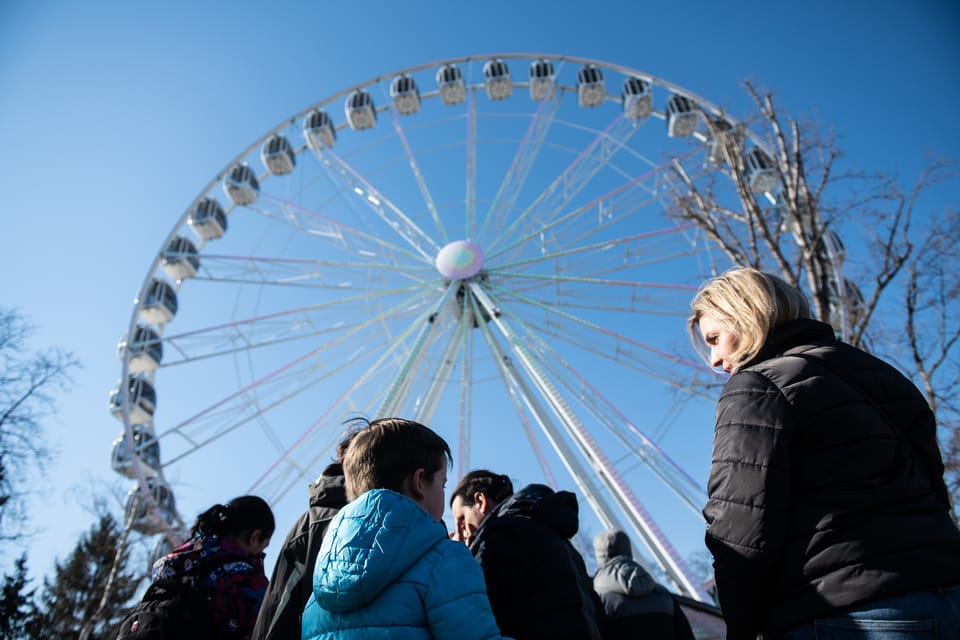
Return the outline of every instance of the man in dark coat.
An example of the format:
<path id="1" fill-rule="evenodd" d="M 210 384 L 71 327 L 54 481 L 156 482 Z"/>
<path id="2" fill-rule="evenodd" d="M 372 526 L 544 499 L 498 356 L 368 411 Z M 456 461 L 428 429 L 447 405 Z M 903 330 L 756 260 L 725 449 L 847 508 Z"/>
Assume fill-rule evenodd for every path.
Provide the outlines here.
<path id="1" fill-rule="evenodd" d="M 329 465 L 309 488 L 310 498 L 309 508 L 299 519 L 290 531 L 279 554 L 252 636 L 252 640 L 266 640 L 297 639 L 301 637 L 301 617 L 312 590 L 314 568 L 323 537 L 332 518 L 347 502 L 342 464 L 338 461 Z M 338 447 L 338 459 L 342 459 L 346 446 L 343 442 Z"/>
<path id="2" fill-rule="evenodd" d="M 486 581 L 488 597 L 502 634 L 519 640 L 599 640 L 602 610 L 582 557 L 568 541 L 579 529 L 577 496 L 567 491 L 555 492 L 546 486 L 533 483 L 504 500 L 484 518 L 470 544 L 470 550 L 481 565 Z"/>
<path id="3" fill-rule="evenodd" d="M 603 634 L 604 640 L 623 640 L 641 638 L 648 640 L 693 640 L 694 636 L 689 623 L 670 592 L 655 581 L 645 568 L 633 559 L 630 541 L 626 534 L 619 530 L 608 530 L 594 537 L 594 551 L 599 569 L 594 578 L 594 587 L 603 603 L 605 615 Z"/>

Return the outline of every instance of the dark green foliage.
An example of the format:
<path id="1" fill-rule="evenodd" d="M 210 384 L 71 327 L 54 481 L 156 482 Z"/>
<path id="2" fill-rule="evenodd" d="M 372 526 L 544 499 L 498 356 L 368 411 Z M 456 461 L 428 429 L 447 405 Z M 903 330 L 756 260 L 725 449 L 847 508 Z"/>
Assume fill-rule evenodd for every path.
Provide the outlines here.
<path id="1" fill-rule="evenodd" d="M 28 582 L 25 553 L 16 560 L 13 575 L 4 575 L 2 587 L 0 591 L 0 640 L 10 640 L 27 637 L 29 623 L 35 614 L 35 608 L 33 602 L 33 590 L 27 590 Z"/>
<path id="2" fill-rule="evenodd" d="M 122 531 L 113 516 L 105 514 L 81 539 L 64 564 L 56 561 L 54 580 L 45 579 L 38 603 L 39 612 L 32 629 L 31 637 L 76 640 L 80 638 L 84 625 L 96 615 L 122 538 Z M 140 577 L 127 568 L 127 554 L 122 554 L 110 595 L 97 623 L 93 627 L 88 640 L 113 638 L 119 621 L 133 605 L 131 601 L 140 583 Z"/>

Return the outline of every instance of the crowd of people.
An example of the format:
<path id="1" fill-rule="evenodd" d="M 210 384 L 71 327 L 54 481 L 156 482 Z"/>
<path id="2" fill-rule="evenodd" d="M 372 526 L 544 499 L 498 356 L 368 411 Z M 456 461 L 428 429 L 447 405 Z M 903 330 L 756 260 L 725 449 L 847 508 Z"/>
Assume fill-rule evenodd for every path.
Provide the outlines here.
<path id="1" fill-rule="evenodd" d="M 917 387 L 890 365 L 837 339 L 832 327 L 814 320 L 802 292 L 777 277 L 749 268 L 736 268 L 704 283 L 694 297 L 688 327 L 695 346 L 710 366 L 730 374 L 718 400 L 705 516 L 706 545 L 713 556 L 716 588 L 729 640 L 931 638 L 960 640 L 960 536 L 944 480 L 934 415 Z M 187 542 L 154 565 L 154 584 L 190 573 L 198 576 L 213 613 L 207 637 L 263 640 L 345 638 L 609 639 L 692 640 L 695 636 L 676 598 L 635 559 L 624 531 L 604 531 L 593 539 L 598 570 L 592 577 L 571 540 L 580 527 L 576 495 L 535 483 L 515 490 L 509 476 L 478 468 L 460 479 L 448 499 L 455 527 L 449 532 L 442 520 L 451 454 L 448 444 L 426 425 L 398 418 L 380 418 L 350 431 L 337 448 L 337 457 L 310 487 L 309 508 L 287 534 L 268 585 L 262 555 L 274 531 L 273 513 L 259 497 L 244 496 L 200 514 Z"/>

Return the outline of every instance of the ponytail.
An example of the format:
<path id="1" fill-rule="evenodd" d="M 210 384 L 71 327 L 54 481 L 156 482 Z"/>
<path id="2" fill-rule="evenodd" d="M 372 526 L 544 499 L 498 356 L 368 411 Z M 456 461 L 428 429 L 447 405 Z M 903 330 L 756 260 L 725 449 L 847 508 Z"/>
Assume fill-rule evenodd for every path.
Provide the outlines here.
<path id="1" fill-rule="evenodd" d="M 275 522 L 273 514 L 268 504 L 262 499 L 256 496 L 249 495 L 239 497 L 232 500 L 226 505 L 216 504 L 199 515 L 191 530 L 191 537 L 198 536 L 228 536 L 247 535 L 255 530 L 261 530 L 267 538 L 271 537 L 275 529 Z"/>

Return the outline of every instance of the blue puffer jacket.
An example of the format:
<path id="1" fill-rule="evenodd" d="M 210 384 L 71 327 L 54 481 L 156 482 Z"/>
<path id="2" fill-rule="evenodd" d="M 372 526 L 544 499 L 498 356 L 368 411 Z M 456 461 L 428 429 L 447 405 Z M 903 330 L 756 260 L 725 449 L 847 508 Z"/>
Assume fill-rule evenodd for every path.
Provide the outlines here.
<path id="1" fill-rule="evenodd" d="M 459 639 L 500 639 L 500 634 L 487 599 L 482 571 L 464 544 L 448 540 L 445 527 L 409 498 L 388 490 L 379 489 L 365 493 L 340 511 L 332 521 L 322 544 L 315 568 L 313 594 L 304 611 L 302 622 L 302 638 L 313 640 L 324 638 Z"/>

